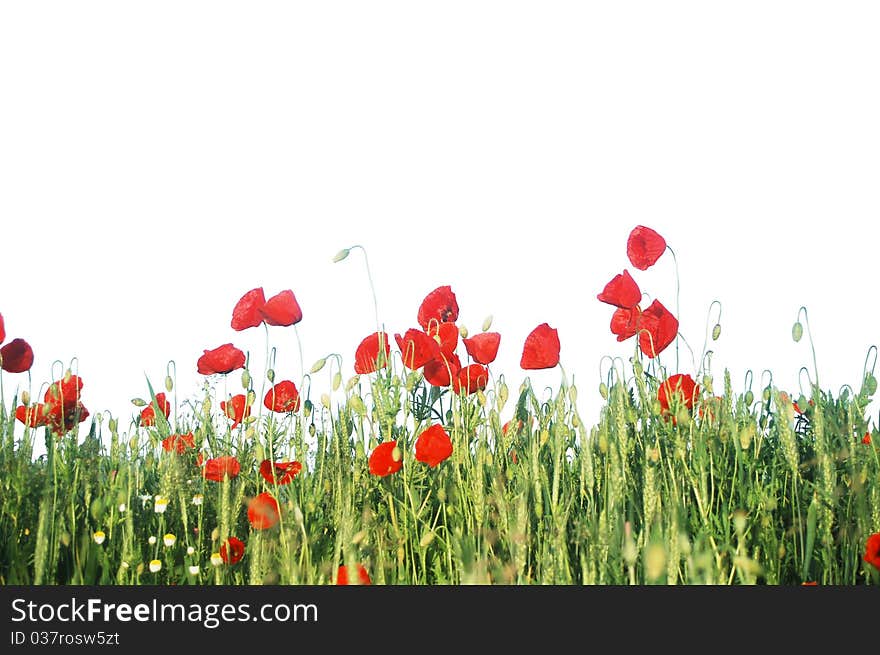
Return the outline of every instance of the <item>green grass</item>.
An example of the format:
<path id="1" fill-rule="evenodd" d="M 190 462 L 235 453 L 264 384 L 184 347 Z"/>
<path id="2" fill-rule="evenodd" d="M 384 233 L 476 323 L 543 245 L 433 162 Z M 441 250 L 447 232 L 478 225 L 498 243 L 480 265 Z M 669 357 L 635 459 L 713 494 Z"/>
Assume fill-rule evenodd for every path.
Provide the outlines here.
<path id="1" fill-rule="evenodd" d="M 420 373 L 402 368 L 398 353 L 387 368 L 343 382 L 338 374 L 332 375 L 338 403 L 309 399 L 298 413 L 279 415 L 264 410 L 254 385 L 266 383 L 246 374 L 242 391 L 255 397 L 252 419 L 233 430 L 219 409 L 219 399 L 209 386 L 151 428 L 93 419 L 62 438 L 14 422 L 15 397 L 0 407 L 0 581 L 4 584 L 333 584 L 339 565 L 363 563 L 375 584 L 675 584 L 878 585 L 878 572 L 862 559 L 867 537 L 880 529 L 879 438 L 861 443 L 870 428 L 864 413 L 877 384 L 869 373 L 857 393 L 846 388 L 836 396 L 815 387 L 804 415 L 794 413 L 790 399 L 775 387 L 735 394 L 726 371 L 719 392 L 706 391 L 702 412 L 673 405 L 668 416 L 660 413 L 656 393 L 664 375 L 655 361 L 631 360 L 628 373 L 614 369 L 600 386 L 605 402 L 596 425 L 585 424 L 576 410 L 577 388 L 564 377 L 555 391 L 539 396 L 528 384 L 509 390 L 500 375 L 482 392 L 461 397 L 426 385 Z M 163 437 L 192 431 L 198 451 L 238 457 L 242 474 L 221 484 L 201 478 L 193 451 L 180 456 L 160 448 Z M 433 469 L 413 458 L 414 437 L 434 422 L 443 422 L 455 445 L 452 456 Z M 268 530 L 253 530 L 247 521 L 247 500 L 265 490 L 279 499 L 282 521 Z M 402 470 L 383 478 L 368 473 L 368 455 L 378 442 L 396 438 L 404 456 Z M 287 486 L 268 485 L 256 470 L 266 457 L 300 460 L 305 469 Z M 211 565 L 211 557 L 229 534 L 246 542 L 245 556 L 236 564 Z M 44 440 L 47 454 L 34 458 L 35 440 Z M 155 496 L 167 498 L 167 511 L 155 512 Z M 162 543 L 167 533 L 177 537 L 171 548 Z M 163 563 L 158 573 L 148 569 L 152 559 Z M 513 415 L 506 432 L 501 417 Z"/>

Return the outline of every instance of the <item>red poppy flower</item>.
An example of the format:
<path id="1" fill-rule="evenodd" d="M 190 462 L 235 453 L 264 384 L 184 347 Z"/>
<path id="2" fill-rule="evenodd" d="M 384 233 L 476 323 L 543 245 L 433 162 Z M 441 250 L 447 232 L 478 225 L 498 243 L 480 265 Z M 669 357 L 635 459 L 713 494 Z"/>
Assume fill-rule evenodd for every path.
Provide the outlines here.
<path id="1" fill-rule="evenodd" d="M 864 561 L 870 564 L 879 570 L 880 570 L 880 531 L 869 536 L 866 542 L 865 552 L 863 557 Z"/>
<path id="2" fill-rule="evenodd" d="M 476 362 L 480 364 L 487 365 L 495 360 L 500 343 L 500 334 L 496 332 L 483 332 L 469 338 L 464 338 L 463 341 L 468 355 Z"/>
<path id="3" fill-rule="evenodd" d="M 521 368 L 529 370 L 551 368 L 559 364 L 560 344 L 557 330 L 546 323 L 542 323 L 533 330 L 527 337 L 525 341 L 520 364 Z"/>
<path id="4" fill-rule="evenodd" d="M 434 339 L 439 346 L 441 353 L 449 357 L 455 352 L 458 343 L 459 331 L 457 326 L 452 322 L 436 323 L 431 325 L 426 331 L 429 336 Z"/>
<path id="5" fill-rule="evenodd" d="M 246 360 L 244 352 L 232 345 L 232 343 L 228 343 L 211 350 L 204 350 L 204 354 L 197 360 L 197 372 L 204 375 L 219 374 L 226 374 L 236 369 L 244 367 Z"/>
<path id="6" fill-rule="evenodd" d="M 611 332 L 617 336 L 617 341 L 621 342 L 637 334 L 640 317 L 642 313 L 640 307 L 636 306 L 629 309 L 620 308 L 616 309 L 611 319 L 610 328 Z"/>
<path id="7" fill-rule="evenodd" d="M 457 355 L 453 354 L 450 356 L 442 355 L 430 361 L 424 365 L 423 373 L 426 381 L 430 384 L 439 387 L 445 387 L 450 386 L 461 370 L 461 362 Z"/>
<path id="8" fill-rule="evenodd" d="M 627 243 L 627 254 L 631 263 L 639 270 L 645 270 L 654 264 L 665 251 L 666 245 L 664 238 L 652 229 L 644 226 L 636 226 L 629 235 Z"/>
<path id="9" fill-rule="evenodd" d="M 402 457 L 396 441 L 387 441 L 378 445 L 371 454 L 368 461 L 369 471 L 371 474 L 383 477 L 396 472 L 402 467 Z"/>
<path id="10" fill-rule="evenodd" d="M 627 270 L 624 270 L 622 274 L 616 275 L 611 281 L 607 283 L 603 290 L 596 298 L 602 302 L 616 306 L 625 309 L 631 309 L 637 305 L 641 299 L 641 292 L 638 286 Z"/>
<path id="11" fill-rule="evenodd" d="M 283 462 L 273 462 L 270 460 L 266 459 L 261 462 L 259 469 L 261 476 L 270 484 L 275 484 L 282 485 L 289 484 L 302 469 L 301 463 L 297 461 Z"/>
<path id="12" fill-rule="evenodd" d="M 15 413 L 16 419 L 28 427 L 35 428 L 45 426 L 49 424 L 49 407 L 41 403 L 27 407 L 23 405 L 16 408 Z"/>
<path id="13" fill-rule="evenodd" d="M 801 583 L 801 586 L 818 586 L 818 583 L 815 581 L 806 581 Z"/>
<path id="14" fill-rule="evenodd" d="M 280 515 L 277 501 L 270 493 L 264 492 L 259 494 L 249 502 L 247 512 L 248 520 L 253 529 L 264 530 L 272 527 L 278 523 Z"/>
<path id="15" fill-rule="evenodd" d="M 264 406 L 269 410 L 280 413 L 297 412 L 300 408 L 300 395 L 294 383 L 289 380 L 283 380 L 272 387 L 267 393 L 264 398 Z"/>
<path id="16" fill-rule="evenodd" d="M 700 392 L 700 388 L 688 374 L 676 374 L 668 377 L 661 385 L 658 391 L 658 399 L 663 410 L 668 412 L 673 401 L 673 397 L 677 395 L 680 403 L 685 404 L 689 410 L 693 408 L 694 400 L 699 397 Z"/>
<path id="17" fill-rule="evenodd" d="M 292 290 L 288 289 L 280 292 L 266 301 L 260 311 L 263 318 L 268 325 L 279 326 L 291 326 L 301 321 L 303 316 L 299 305 Z"/>
<path id="18" fill-rule="evenodd" d="M 20 373 L 28 371 L 32 366 L 34 359 L 34 354 L 32 348 L 24 339 L 17 338 L 0 347 L 0 368 L 10 373 Z"/>
<path id="19" fill-rule="evenodd" d="M 480 364 L 472 364 L 461 369 L 453 382 L 453 389 L 457 395 L 463 393 L 467 395 L 474 393 L 479 390 L 483 390 L 487 386 L 489 374 L 487 368 Z"/>
<path id="20" fill-rule="evenodd" d="M 205 479 L 218 482 L 222 482 L 225 477 L 232 479 L 239 475 L 240 469 L 240 465 L 237 459 L 233 456 L 220 456 L 220 457 L 209 459 L 205 464 L 202 474 Z"/>
<path id="21" fill-rule="evenodd" d="M 235 429 L 244 419 L 250 415 L 251 409 L 247 402 L 247 397 L 243 394 L 239 394 L 232 396 L 228 401 L 221 401 L 220 406 L 226 417 L 233 421 L 230 429 Z"/>
<path id="22" fill-rule="evenodd" d="M 48 403 L 65 405 L 78 403 L 80 399 L 80 393 L 83 386 L 83 380 L 78 375 L 66 375 L 60 380 L 54 381 L 49 387 L 44 395 L 44 402 Z"/>
<path id="23" fill-rule="evenodd" d="M 261 310 L 266 303 L 263 288 L 259 287 L 249 291 L 243 295 L 234 307 L 231 322 L 231 327 L 237 331 L 241 331 L 251 327 L 258 327 L 263 321 L 263 316 Z"/>
<path id="24" fill-rule="evenodd" d="M 151 426 L 155 424 L 155 417 L 156 417 L 154 404 L 152 401 L 148 406 L 144 407 L 140 414 L 141 418 L 141 424 L 145 426 Z M 170 402 L 166 400 L 165 392 L 161 392 L 155 395 L 155 403 L 160 409 L 166 418 L 170 415 Z"/>
<path id="25" fill-rule="evenodd" d="M 459 309 L 455 295 L 450 286 L 446 285 L 436 288 L 425 297 L 419 308 L 417 318 L 419 325 L 427 331 L 432 324 L 458 321 Z"/>
<path id="26" fill-rule="evenodd" d="M 6 335 L 5 326 L 4 320 L 2 314 L 0 314 L 0 343 L 2 343 L 5 339 Z"/>
<path id="27" fill-rule="evenodd" d="M 415 443 L 415 456 L 417 460 L 426 464 L 431 467 L 435 467 L 450 456 L 453 451 L 453 447 L 450 437 L 441 424 L 430 426 L 420 434 Z"/>
<path id="28" fill-rule="evenodd" d="M 678 332 L 679 321 L 656 299 L 648 308 L 643 311 L 640 320 L 639 345 L 642 352 L 650 358 L 656 357 L 674 340 Z"/>
<path id="29" fill-rule="evenodd" d="M 355 364 L 354 368 L 356 373 L 363 374 L 374 372 L 379 368 L 384 368 L 388 363 L 388 358 L 390 354 L 390 346 L 388 334 L 384 332 L 379 333 L 377 332 L 366 337 L 359 345 L 356 350 L 355 357 Z M 384 356 L 381 362 L 378 361 L 380 357 L 379 349 L 380 337 L 382 341 L 384 352 Z"/>
<path id="30" fill-rule="evenodd" d="M 431 337 L 423 331 L 410 328 L 403 336 L 395 333 L 395 339 L 400 349 L 404 366 L 413 370 L 417 370 L 433 359 L 439 356 L 440 352 L 438 343 Z"/>
<path id="31" fill-rule="evenodd" d="M 226 539 L 220 546 L 219 553 L 224 562 L 231 565 L 237 564 L 243 557 L 245 550 L 245 544 L 238 538 L 231 536 Z"/>
<path id="32" fill-rule="evenodd" d="M 370 576 L 362 564 L 357 564 L 355 574 L 356 572 L 355 582 L 349 582 L 349 573 L 346 566 L 340 566 L 337 573 L 337 578 L 336 585 L 342 585 L 356 584 L 365 585 L 371 585 L 372 583 Z"/>
<path id="33" fill-rule="evenodd" d="M 187 449 L 193 449 L 195 446 L 193 433 L 190 432 L 185 434 L 174 434 L 162 440 L 162 446 L 165 451 L 171 452 L 175 452 L 179 455 L 183 455 Z"/>
<path id="34" fill-rule="evenodd" d="M 866 432 L 864 436 L 861 441 L 862 444 L 869 445 L 871 444 L 871 436 L 870 432 Z"/>

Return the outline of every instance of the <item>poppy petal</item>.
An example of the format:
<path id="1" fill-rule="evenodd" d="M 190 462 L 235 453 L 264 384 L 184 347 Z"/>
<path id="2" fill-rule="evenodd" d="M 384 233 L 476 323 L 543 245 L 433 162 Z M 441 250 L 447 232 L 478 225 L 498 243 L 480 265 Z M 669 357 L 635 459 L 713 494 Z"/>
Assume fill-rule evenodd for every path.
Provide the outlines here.
<path id="1" fill-rule="evenodd" d="M 642 312 L 638 306 L 629 309 L 617 308 L 612 316 L 610 327 L 612 333 L 617 335 L 617 341 L 621 342 L 635 335 L 638 330 L 639 318 Z"/>
<path id="2" fill-rule="evenodd" d="M 528 370 L 552 368 L 559 363 L 560 349 L 560 343 L 557 330 L 550 327 L 546 322 L 537 326 L 527 337 L 525 341 L 520 364 L 521 368 Z"/>
<path id="3" fill-rule="evenodd" d="M 655 300 L 642 314 L 639 320 L 639 345 L 642 352 L 647 356 L 652 359 L 661 353 L 675 338 L 678 332 L 679 322 L 659 301 Z"/>
<path id="4" fill-rule="evenodd" d="M 428 294 L 423 300 L 418 310 L 417 319 L 420 326 L 427 331 L 430 324 L 458 321 L 459 309 L 456 297 L 449 285 L 445 285 L 437 288 Z"/>
<path id="5" fill-rule="evenodd" d="M 453 390 L 458 394 L 463 393 L 467 395 L 474 393 L 479 390 L 485 389 L 488 383 L 488 369 L 484 366 L 480 364 L 472 364 L 462 368 L 454 379 L 454 383 Z"/>
<path id="6" fill-rule="evenodd" d="M 404 335 L 395 334 L 395 339 L 400 350 L 404 366 L 413 370 L 419 369 L 431 360 L 441 355 L 438 343 L 431 337 L 423 331 L 415 329 L 408 329 Z"/>
<path id="7" fill-rule="evenodd" d="M 390 352 L 390 346 L 388 334 L 384 332 L 379 333 L 377 332 L 366 337 L 359 345 L 356 350 L 354 368 L 356 373 L 361 374 L 365 374 L 374 372 L 379 368 L 384 368 L 388 364 Z M 380 358 L 380 338 L 383 345 L 384 357 Z"/>
<path id="8" fill-rule="evenodd" d="M 448 387 L 456 377 L 461 369 L 461 364 L 457 355 L 453 354 L 450 356 L 442 355 L 426 363 L 424 367 L 423 372 L 426 381 L 434 386 L 441 387 Z"/>
<path id="9" fill-rule="evenodd" d="M 300 395 L 294 383 L 289 380 L 283 380 L 272 387 L 267 393 L 264 398 L 264 406 L 269 410 L 280 413 L 297 412 L 300 407 Z"/>
<path id="10" fill-rule="evenodd" d="M 629 309 L 636 306 L 641 299 L 641 292 L 637 284 L 626 269 L 622 274 L 616 275 L 612 280 L 607 283 L 602 292 L 596 297 L 602 302 L 626 309 Z"/>
<path id="11" fill-rule="evenodd" d="M 4 320 L 2 314 L 0 314 L 0 343 L 2 343 L 5 339 L 6 335 L 5 326 Z"/>
<path id="12" fill-rule="evenodd" d="M 269 529 L 278 523 L 280 516 L 279 506 L 277 501 L 272 495 L 267 492 L 262 492 L 252 499 L 248 504 L 247 512 L 248 520 L 252 528 L 259 530 Z"/>
<path id="13" fill-rule="evenodd" d="M 279 326 L 291 326 L 301 321 L 303 316 L 299 305 L 292 290 L 288 289 L 280 292 L 268 300 L 261 309 L 261 314 L 268 325 Z"/>
<path id="14" fill-rule="evenodd" d="M 32 348 L 24 339 L 17 338 L 0 348 L 0 365 L 2 369 L 10 373 L 20 373 L 28 371 L 33 364 L 34 358 L 34 354 Z"/>
<path id="15" fill-rule="evenodd" d="M 258 327 L 263 321 L 263 317 L 260 310 L 266 304 L 263 287 L 259 287 L 249 291 L 242 296 L 234 307 L 231 322 L 231 327 L 238 332 L 251 327 Z"/>
<path id="16" fill-rule="evenodd" d="M 645 270 L 654 264 L 666 250 L 666 242 L 664 238 L 651 228 L 639 225 L 632 230 L 627 240 L 627 254 L 631 263 L 639 270 Z"/>
<path id="17" fill-rule="evenodd" d="M 415 443 L 415 458 L 431 467 L 435 467 L 450 456 L 453 451 L 453 446 L 449 435 L 442 425 L 437 424 L 430 427 L 425 430 L 420 434 Z"/>
<path id="18" fill-rule="evenodd" d="M 226 374 L 236 369 L 244 367 L 246 360 L 244 352 L 237 348 L 232 343 L 228 343 L 211 350 L 204 350 L 204 354 L 197 360 L 197 372 L 204 375 L 219 374 Z"/>
<path id="19" fill-rule="evenodd" d="M 368 461 L 369 469 L 369 473 L 382 477 L 395 473 L 402 467 L 402 458 L 396 441 L 386 441 L 378 445 L 371 454 Z"/>
<path id="20" fill-rule="evenodd" d="M 494 332 L 484 332 L 462 340 L 468 354 L 476 363 L 487 365 L 494 361 L 497 356 L 498 349 L 500 344 L 500 333 Z"/>

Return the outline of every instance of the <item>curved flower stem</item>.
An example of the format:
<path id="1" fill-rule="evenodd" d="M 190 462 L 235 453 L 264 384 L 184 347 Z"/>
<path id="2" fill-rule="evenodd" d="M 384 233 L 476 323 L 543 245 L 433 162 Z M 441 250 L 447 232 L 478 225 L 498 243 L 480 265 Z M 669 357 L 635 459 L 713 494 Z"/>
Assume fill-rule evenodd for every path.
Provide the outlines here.
<path id="1" fill-rule="evenodd" d="M 702 362 L 705 358 L 706 351 L 708 344 L 708 336 L 714 329 L 714 325 L 720 324 L 721 316 L 721 303 L 715 298 L 710 305 L 707 314 L 704 336 L 704 344 L 701 359 L 701 365 L 702 367 Z M 712 307 L 717 305 L 718 309 L 718 314 L 715 322 L 710 328 L 710 323 Z"/>
<path id="2" fill-rule="evenodd" d="M 351 250 L 358 249 L 362 251 L 364 258 L 366 270 L 370 287 L 373 300 L 377 334 L 381 332 L 378 309 L 377 298 L 369 264 L 367 253 L 365 248 L 358 244 L 356 244 L 339 252 L 334 259 L 334 261 L 340 261 L 346 258 Z"/>
<path id="3" fill-rule="evenodd" d="M 870 374 L 873 375 L 877 362 L 877 358 L 878 350 L 876 345 L 872 345 L 868 350 L 863 367 L 863 382 L 869 373 L 868 368 L 868 361 L 873 351 L 874 358 L 870 370 Z"/>
<path id="4" fill-rule="evenodd" d="M 819 379 L 817 362 L 815 348 L 809 323 L 808 313 L 806 307 L 801 306 L 798 312 L 798 320 L 800 320 L 801 313 L 803 313 L 805 323 L 808 335 L 814 368 L 815 387 L 819 387 Z"/>
<path id="5" fill-rule="evenodd" d="M 680 313 L 680 282 L 678 262 L 674 251 L 671 247 L 667 245 L 667 248 L 670 252 L 672 256 L 674 264 L 676 296 L 675 303 L 675 316 L 679 323 L 679 325 L 681 320 Z M 679 370 L 679 349 L 678 342 L 676 339 L 676 370 Z"/>

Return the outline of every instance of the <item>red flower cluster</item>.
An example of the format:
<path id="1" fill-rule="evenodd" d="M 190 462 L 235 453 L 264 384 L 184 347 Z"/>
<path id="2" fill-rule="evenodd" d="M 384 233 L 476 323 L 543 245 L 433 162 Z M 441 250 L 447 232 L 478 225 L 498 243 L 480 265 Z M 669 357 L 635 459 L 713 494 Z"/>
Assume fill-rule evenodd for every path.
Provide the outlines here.
<path id="1" fill-rule="evenodd" d="M 266 301 L 262 286 L 249 291 L 243 295 L 234 307 L 231 322 L 231 327 L 238 332 L 251 327 L 256 327 L 265 322 L 267 325 L 282 326 L 290 326 L 302 321 L 302 312 L 293 292 L 289 289 L 280 292 Z"/>
<path id="2" fill-rule="evenodd" d="M 204 350 L 204 354 L 197 360 L 197 370 L 199 374 L 207 375 L 216 374 L 225 374 L 237 369 L 243 368 L 246 362 L 246 358 L 244 352 L 237 348 L 232 343 L 228 343 L 210 350 Z"/>
<path id="3" fill-rule="evenodd" d="M 23 405 L 16 408 L 15 414 L 17 419 L 26 425 L 33 428 L 47 426 L 52 432 L 58 436 L 68 433 L 79 423 L 84 421 L 89 415 L 89 411 L 82 403 L 80 397 L 83 382 L 81 377 L 68 373 L 63 379 L 53 382 L 44 394 L 43 402 L 29 407 Z"/>
<path id="4" fill-rule="evenodd" d="M 11 341 L 0 348 L 0 369 L 10 373 L 20 373 L 28 371 L 33 364 L 34 358 L 34 354 L 30 345 L 24 339 L 16 338 Z M 6 336 L 5 324 L 2 314 L 0 314 L 0 344 L 4 343 Z"/>
<path id="5" fill-rule="evenodd" d="M 241 467 L 237 459 L 233 456 L 220 456 L 220 457 L 209 459 L 205 464 L 202 474 L 205 479 L 218 482 L 222 482 L 225 478 L 232 479 L 238 476 Z"/>
<path id="6" fill-rule="evenodd" d="M 183 455 L 188 449 L 195 449 L 194 437 L 193 433 L 190 432 L 185 434 L 174 434 L 162 440 L 162 448 L 168 452 L 175 452 L 179 455 Z"/>
<path id="7" fill-rule="evenodd" d="M 624 270 L 605 285 L 603 291 L 596 296 L 598 300 L 616 307 L 611 320 L 610 329 L 620 342 L 638 334 L 639 347 L 647 357 L 654 358 L 673 342 L 678 333 L 679 324 L 677 318 L 669 312 L 660 301 L 655 300 L 643 311 L 639 304 L 642 294 L 637 284 L 628 271 Z M 630 233 L 627 244 L 627 254 L 631 263 L 639 270 L 646 270 L 656 262 L 666 249 L 666 241 L 652 229 L 642 226 L 636 226 Z"/>
<path id="8" fill-rule="evenodd" d="M 283 462 L 273 462 L 265 458 L 261 463 L 259 468 L 260 474 L 267 483 L 282 485 L 289 484 L 302 469 L 301 463 L 297 461 Z"/>

